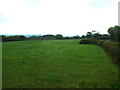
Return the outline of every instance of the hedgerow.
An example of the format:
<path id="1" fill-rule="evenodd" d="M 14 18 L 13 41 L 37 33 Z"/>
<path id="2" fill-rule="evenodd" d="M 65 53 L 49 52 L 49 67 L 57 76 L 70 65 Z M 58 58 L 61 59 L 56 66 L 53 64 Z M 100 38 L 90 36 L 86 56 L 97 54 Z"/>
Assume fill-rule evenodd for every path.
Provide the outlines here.
<path id="1" fill-rule="evenodd" d="M 79 42 L 79 44 L 95 44 L 102 47 L 109 55 L 112 59 L 114 63 L 119 64 L 120 66 L 120 42 L 115 42 L 104 40 L 98 39 L 92 38 L 94 39 L 90 38 L 92 39 L 84 39 Z"/>

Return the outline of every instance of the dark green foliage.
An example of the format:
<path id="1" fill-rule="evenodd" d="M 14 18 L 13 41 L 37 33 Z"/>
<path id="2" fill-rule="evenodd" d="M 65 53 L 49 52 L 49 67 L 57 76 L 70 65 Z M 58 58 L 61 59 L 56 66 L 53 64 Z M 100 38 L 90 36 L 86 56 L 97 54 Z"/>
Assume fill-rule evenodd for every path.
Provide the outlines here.
<path id="1" fill-rule="evenodd" d="M 84 39 L 80 41 L 79 44 L 91 44 L 91 41 L 87 40 L 88 39 Z"/>
<path id="2" fill-rule="evenodd" d="M 102 36 L 102 35 L 98 33 L 94 33 L 93 36 L 94 37 L 98 37 Z"/>
<path id="3" fill-rule="evenodd" d="M 111 27 L 108 29 L 108 33 L 109 33 L 111 38 L 113 41 L 117 41 L 120 42 L 120 26 L 114 26 L 116 27 Z"/>
<path id="4" fill-rule="evenodd" d="M 0 42 L 2 42 L 2 36 L 0 36 Z"/>
<path id="5" fill-rule="evenodd" d="M 22 40 L 25 40 L 26 38 L 26 37 L 22 35 L 18 37 Z"/>
<path id="6" fill-rule="evenodd" d="M 102 46 L 102 45 L 104 41 L 105 40 L 98 40 L 97 43 L 97 45 Z"/>
<path id="7" fill-rule="evenodd" d="M 101 36 L 110 36 L 108 34 L 104 34 Z"/>
<path id="8" fill-rule="evenodd" d="M 64 37 L 64 39 L 72 39 L 69 37 Z"/>
<path id="9" fill-rule="evenodd" d="M 94 37 L 97 39 L 107 40 L 111 38 L 110 37 L 108 34 L 108 36 L 104 36 Z"/>
<path id="10" fill-rule="evenodd" d="M 28 38 L 31 40 L 41 40 L 42 37 L 40 36 L 32 36 Z"/>
<path id="11" fill-rule="evenodd" d="M 14 35 L 9 36 L 1 35 L 2 37 L 2 42 L 14 41 L 18 41 L 31 40 L 55 40 L 59 39 L 57 40 L 70 39 L 80 39 L 81 37 L 77 35 L 72 37 L 66 36 L 68 37 L 64 37 L 60 34 L 55 35 L 49 34 L 45 35 L 41 35 L 43 36 L 39 35 L 40 36 L 36 35 L 33 35 L 29 37 L 25 37 L 24 35 L 16 35 L 12 36 Z"/>
<path id="12" fill-rule="evenodd" d="M 87 35 L 85 36 L 86 38 L 91 38 L 91 37 L 101 37 L 102 35 L 96 31 L 92 31 L 92 32 L 87 32 Z M 93 33 L 94 32 L 94 33 Z"/>
<path id="13" fill-rule="evenodd" d="M 73 35 L 72 39 L 80 39 L 80 36 L 78 35 L 74 36 Z"/>
<path id="14" fill-rule="evenodd" d="M 63 39 L 63 36 L 61 34 L 57 34 L 56 37 L 58 39 Z"/>
<path id="15" fill-rule="evenodd" d="M 93 39 L 89 38 L 91 39 L 84 39 L 79 42 L 79 44 L 97 44 L 97 39 Z"/>
<path id="16" fill-rule="evenodd" d="M 42 39 L 45 40 L 52 40 L 56 39 L 56 36 L 51 34 L 46 35 L 42 36 Z"/>
<path id="17" fill-rule="evenodd" d="M 113 58 L 114 62 L 120 64 L 120 59 L 119 61 L 120 57 L 120 46 L 119 48 L 120 43 L 116 42 L 106 41 L 105 40 L 101 46 L 105 49 L 104 50 L 108 52 L 112 58 Z"/>
<path id="18" fill-rule="evenodd" d="M 89 38 L 92 36 L 92 32 L 87 32 L 87 33 L 86 37 Z"/>
<path id="19" fill-rule="evenodd" d="M 6 36 L 2 35 L 2 42 L 15 41 L 21 41 L 26 40 L 28 39 L 24 36 L 22 35 L 18 36 L 20 35 L 10 36 Z"/>
<path id="20" fill-rule="evenodd" d="M 2 36 L 2 42 L 5 42 L 6 40 L 6 36 L 2 35 L 1 38 Z"/>
<path id="21" fill-rule="evenodd" d="M 87 36 L 83 35 L 82 34 L 81 39 L 86 38 L 86 37 Z"/>

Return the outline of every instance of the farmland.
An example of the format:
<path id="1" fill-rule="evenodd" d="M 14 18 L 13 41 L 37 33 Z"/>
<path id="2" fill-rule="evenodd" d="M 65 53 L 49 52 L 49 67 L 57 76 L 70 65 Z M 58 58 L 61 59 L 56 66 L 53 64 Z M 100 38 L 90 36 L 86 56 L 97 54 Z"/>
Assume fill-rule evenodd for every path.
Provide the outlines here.
<path id="1" fill-rule="evenodd" d="M 2 63 L 3 73 L 3 88 L 117 88 L 119 83 L 118 80 L 118 69 L 116 65 L 112 63 L 110 57 L 106 54 L 102 48 L 96 45 L 81 45 L 77 43 L 81 40 L 78 39 L 76 40 L 41 40 L 27 41 L 23 41 L 9 42 L 3 43 L 2 59 L 3 65 Z"/>

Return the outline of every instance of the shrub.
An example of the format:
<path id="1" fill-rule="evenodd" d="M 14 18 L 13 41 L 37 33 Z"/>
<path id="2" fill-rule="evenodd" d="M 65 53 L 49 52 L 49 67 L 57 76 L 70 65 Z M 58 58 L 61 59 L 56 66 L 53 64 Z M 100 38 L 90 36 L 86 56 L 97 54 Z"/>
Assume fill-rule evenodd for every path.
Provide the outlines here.
<path id="1" fill-rule="evenodd" d="M 110 36 L 99 36 L 101 37 L 96 37 L 96 39 L 99 39 L 106 40 L 110 39 Z"/>
<path id="2" fill-rule="evenodd" d="M 104 41 L 105 40 L 98 40 L 97 43 L 97 45 L 102 46 L 102 45 Z"/>
<path id="3" fill-rule="evenodd" d="M 79 44 L 97 44 L 97 39 L 91 39 L 93 38 L 89 39 L 84 39 L 79 42 Z"/>
<path id="4" fill-rule="evenodd" d="M 89 40 L 85 39 L 83 40 L 82 40 L 78 43 L 81 44 L 91 44 L 91 42 Z"/>
<path id="5" fill-rule="evenodd" d="M 119 63 L 120 65 L 120 59 L 119 61 L 120 57 L 120 50 L 119 43 L 117 42 L 104 41 L 102 45 L 103 48 L 105 48 L 103 49 L 109 53 L 109 54 L 113 59 L 115 63 Z"/>

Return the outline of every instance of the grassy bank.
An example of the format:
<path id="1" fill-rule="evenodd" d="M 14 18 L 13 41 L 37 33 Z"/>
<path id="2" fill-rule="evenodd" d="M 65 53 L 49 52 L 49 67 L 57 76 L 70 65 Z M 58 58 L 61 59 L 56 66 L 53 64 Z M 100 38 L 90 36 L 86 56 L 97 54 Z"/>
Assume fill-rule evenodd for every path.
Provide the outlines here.
<path id="1" fill-rule="evenodd" d="M 69 88 L 73 87 L 82 88 L 113 88 L 118 87 L 118 68 L 112 63 L 110 59 L 104 51 L 103 49 L 96 45 L 82 45 L 78 44 L 79 40 L 45 40 L 41 41 L 29 41 L 11 42 L 3 43 L 3 87 L 6 88 L 10 88 L 8 87 L 15 88 L 44 88 L 48 88 L 59 87 L 64 88 L 68 87 Z"/>
<path id="2" fill-rule="evenodd" d="M 115 63 L 119 68 L 120 64 L 120 42 L 115 42 L 108 40 L 104 40 L 93 38 L 87 38 L 89 39 L 84 39 L 80 40 L 79 44 L 92 44 L 100 46 L 105 50 L 112 59 L 113 63 Z"/>

